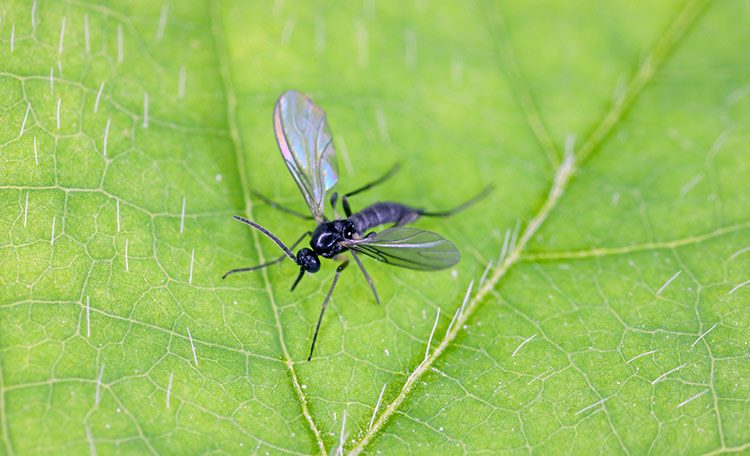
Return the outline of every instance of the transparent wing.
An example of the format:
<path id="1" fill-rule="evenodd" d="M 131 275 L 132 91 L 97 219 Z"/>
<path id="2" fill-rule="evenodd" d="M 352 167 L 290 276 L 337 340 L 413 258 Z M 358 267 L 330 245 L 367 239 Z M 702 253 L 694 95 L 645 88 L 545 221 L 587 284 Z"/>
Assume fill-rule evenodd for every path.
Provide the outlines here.
<path id="1" fill-rule="evenodd" d="M 436 233 L 411 227 L 394 227 L 371 235 L 362 240 L 347 241 L 346 247 L 355 251 L 392 265 L 417 270 L 438 270 L 448 268 L 456 264 L 460 259 L 460 253 L 452 243 Z"/>
<path id="2" fill-rule="evenodd" d="M 331 130 L 327 122 L 325 112 L 308 97 L 296 91 L 287 91 L 281 95 L 276 104 L 274 112 L 274 129 L 278 145 L 285 162 L 300 190 L 314 218 L 320 222 L 324 220 L 324 208 L 327 191 L 333 187 L 337 181 L 337 165 Z"/>

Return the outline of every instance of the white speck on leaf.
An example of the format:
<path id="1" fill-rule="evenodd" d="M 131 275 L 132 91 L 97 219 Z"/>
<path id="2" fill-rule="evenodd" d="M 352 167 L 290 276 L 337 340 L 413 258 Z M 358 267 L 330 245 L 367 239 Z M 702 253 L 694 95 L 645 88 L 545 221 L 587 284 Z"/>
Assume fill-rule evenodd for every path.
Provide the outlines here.
<path id="1" fill-rule="evenodd" d="M 665 379 L 668 375 L 681 369 L 688 365 L 686 364 L 688 363 L 683 363 L 683 364 L 673 369 L 668 371 L 661 375 L 651 382 L 652 386 L 653 385 L 660 382 Z"/>
<path id="2" fill-rule="evenodd" d="M 25 201 L 24 218 L 24 222 L 23 224 L 25 228 L 27 225 L 28 207 L 29 197 L 29 193 L 27 190 L 26 195 Z"/>
<path id="3" fill-rule="evenodd" d="M 181 216 L 180 223 L 180 233 L 183 233 L 184 229 L 184 222 L 186 203 L 186 199 L 187 198 L 183 197 L 182 202 Z"/>
<path id="4" fill-rule="evenodd" d="M 186 86 L 186 70 L 184 64 L 180 66 L 178 84 L 178 98 L 184 98 L 185 94 Z"/>
<path id="5" fill-rule="evenodd" d="M 66 16 L 62 17 L 59 39 L 58 48 L 58 56 L 63 53 L 64 45 L 64 39 L 66 23 Z"/>
<path id="6" fill-rule="evenodd" d="M 198 366 L 198 362 L 196 349 L 193 340 L 189 327 L 186 326 L 186 328 L 190 343 L 192 352 L 194 359 L 195 365 Z"/>
<path id="7" fill-rule="evenodd" d="M 515 357 L 517 353 L 518 353 L 520 349 L 536 337 L 536 334 L 534 334 L 523 341 L 514 351 L 511 356 L 511 357 Z"/>
<path id="8" fill-rule="evenodd" d="M 174 372 L 172 371 L 169 376 L 167 389 L 166 394 L 166 407 L 169 408 L 170 406 L 170 400 L 173 381 L 173 376 Z"/>
<path id="9" fill-rule="evenodd" d="M 143 116 L 143 120 L 142 127 L 144 128 L 148 128 L 149 124 L 149 97 L 148 93 L 144 93 L 144 101 Z"/>
<path id="10" fill-rule="evenodd" d="M 429 351 L 431 347 L 432 340 L 439 320 L 441 310 L 439 306 L 438 308 L 434 324 L 432 328 L 426 348 L 424 360 L 426 360 L 429 356 Z"/>
<path id="11" fill-rule="evenodd" d="M 168 2 L 165 1 L 162 6 L 161 10 L 158 24 L 155 38 L 158 43 L 163 37 L 167 21 L 169 6 Z"/>
<path id="12" fill-rule="evenodd" d="M 105 85 L 105 81 L 103 80 L 102 80 L 95 99 L 94 109 L 94 113 L 98 112 L 99 105 L 102 93 Z"/>
<path id="13" fill-rule="evenodd" d="M 124 48 L 123 35 L 122 24 L 118 24 L 117 31 L 117 62 L 118 64 L 122 62 L 124 58 Z"/>
<path id="14" fill-rule="evenodd" d="M 707 335 L 717 326 L 717 323 L 710 328 L 699 336 L 691 345 L 691 349 L 692 348 Z"/>
<path id="15" fill-rule="evenodd" d="M 55 235 L 55 228 L 56 216 L 53 216 L 52 222 L 51 239 L 50 244 L 53 245 L 54 245 Z"/>
<path id="16" fill-rule="evenodd" d="M 97 406 L 100 402 L 100 393 L 103 375 L 104 370 L 105 366 L 106 365 L 102 364 L 97 379 L 97 381 L 95 393 L 95 403 Z M 118 411 L 119 413 L 119 408 Z"/>
<path id="17" fill-rule="evenodd" d="M 107 158 L 107 151 L 108 137 L 110 126 L 111 120 L 112 119 L 108 117 L 105 127 L 103 143 L 103 156 Z"/>
<path id="18" fill-rule="evenodd" d="M 672 276 L 660 287 L 656 293 L 658 297 L 670 284 L 673 281 L 678 277 L 679 277 L 682 272 L 682 270 L 680 270 Z"/>
<path id="19" fill-rule="evenodd" d="M 192 249 L 190 264 L 189 277 L 189 283 L 192 283 L 193 273 L 193 268 L 195 253 L 195 249 Z"/>
<path id="20" fill-rule="evenodd" d="M 56 124 L 58 131 L 61 127 L 61 99 L 59 96 L 57 101 L 56 118 Z"/>
<path id="21" fill-rule="evenodd" d="M 30 102 L 27 103 L 27 108 L 23 119 L 19 134 L 19 137 L 23 135 L 25 127 L 27 121 L 31 106 Z"/>
<path id="22" fill-rule="evenodd" d="M 84 14 L 84 46 L 86 54 L 90 53 L 90 38 L 89 25 L 88 14 Z"/>

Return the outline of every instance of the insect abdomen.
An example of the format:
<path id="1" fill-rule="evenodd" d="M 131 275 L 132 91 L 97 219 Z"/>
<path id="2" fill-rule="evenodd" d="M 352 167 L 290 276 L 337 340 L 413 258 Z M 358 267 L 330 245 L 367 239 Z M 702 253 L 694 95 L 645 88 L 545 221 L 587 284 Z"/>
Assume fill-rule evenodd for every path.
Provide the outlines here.
<path id="1" fill-rule="evenodd" d="M 365 234 L 365 232 L 377 226 L 392 223 L 398 226 L 410 223 L 417 219 L 420 215 L 418 210 L 401 204 L 390 202 L 378 202 L 350 216 L 348 220 L 353 223 L 356 231 L 360 234 Z"/>

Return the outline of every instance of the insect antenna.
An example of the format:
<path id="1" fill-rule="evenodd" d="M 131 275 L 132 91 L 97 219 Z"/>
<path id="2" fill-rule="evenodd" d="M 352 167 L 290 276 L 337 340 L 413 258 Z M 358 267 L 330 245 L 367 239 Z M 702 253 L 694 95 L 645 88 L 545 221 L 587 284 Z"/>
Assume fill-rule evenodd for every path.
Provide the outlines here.
<path id="1" fill-rule="evenodd" d="M 341 273 L 348 265 L 348 261 L 338 266 L 332 283 L 327 294 L 322 306 L 317 323 L 312 342 L 309 355 L 306 361 L 310 361 L 312 357 L 316 341 L 319 331 L 324 313 L 336 284 Z"/>
<path id="2" fill-rule="evenodd" d="M 260 231 L 279 245 L 279 246 L 284 252 L 281 256 L 274 260 L 263 264 L 249 267 L 232 269 L 222 276 L 222 280 L 232 274 L 257 270 L 274 265 L 282 261 L 287 257 L 291 258 L 294 262 L 300 264 L 291 250 L 295 248 L 305 237 L 311 235 L 310 230 L 299 237 L 289 249 L 280 239 L 261 226 L 256 223 L 239 216 L 234 216 L 235 219 L 248 225 Z"/>
<path id="3" fill-rule="evenodd" d="M 421 216 L 446 217 L 453 215 L 470 207 L 489 195 L 495 186 L 491 184 L 486 187 L 478 194 L 465 202 L 453 208 L 443 211 L 432 211 L 418 210 L 418 214 Z"/>
<path id="4" fill-rule="evenodd" d="M 247 272 L 256 270 L 264 268 L 278 263 L 284 260 L 287 256 L 286 252 L 275 260 L 259 265 L 250 267 L 240 268 L 233 269 L 227 272 L 222 278 L 223 279 L 232 274 L 242 272 Z M 309 231 L 302 234 L 288 250 L 293 250 L 304 238 L 312 234 L 313 232 Z"/>
<path id="5" fill-rule="evenodd" d="M 273 234 L 268 230 L 260 225 L 254 222 L 244 218 L 240 216 L 235 215 L 233 218 L 254 228 L 262 233 L 268 237 L 272 240 L 283 250 L 286 255 L 296 263 L 297 259 L 293 253 L 278 237 Z"/>

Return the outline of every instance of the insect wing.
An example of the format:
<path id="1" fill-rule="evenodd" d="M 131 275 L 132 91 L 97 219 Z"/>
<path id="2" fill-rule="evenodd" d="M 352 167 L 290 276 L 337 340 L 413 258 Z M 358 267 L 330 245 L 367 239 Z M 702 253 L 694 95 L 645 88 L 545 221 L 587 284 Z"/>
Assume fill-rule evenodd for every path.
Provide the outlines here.
<path id="1" fill-rule="evenodd" d="M 452 243 L 436 233 L 411 227 L 395 227 L 374 234 L 360 240 L 351 241 L 344 245 L 355 251 L 392 265 L 417 270 L 438 270 L 448 268 L 456 264 L 460 259 L 460 253 Z"/>
<path id="2" fill-rule="evenodd" d="M 285 162 L 306 201 L 314 218 L 319 222 L 325 221 L 324 208 L 327 191 L 333 187 L 337 181 L 337 165 L 331 130 L 327 122 L 325 112 L 308 97 L 296 91 L 287 91 L 281 95 L 276 104 L 274 112 L 274 129 L 278 145 Z"/>

